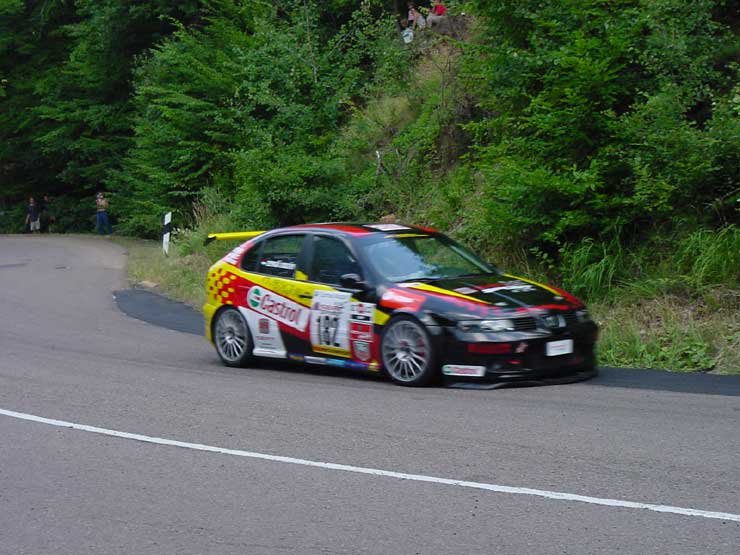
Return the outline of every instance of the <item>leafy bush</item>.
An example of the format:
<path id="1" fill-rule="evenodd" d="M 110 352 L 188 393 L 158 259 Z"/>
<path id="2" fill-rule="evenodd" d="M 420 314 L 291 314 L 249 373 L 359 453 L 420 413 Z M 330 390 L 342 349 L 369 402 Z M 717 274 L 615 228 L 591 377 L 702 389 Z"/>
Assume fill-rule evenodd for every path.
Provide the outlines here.
<path id="1" fill-rule="evenodd" d="M 618 234 L 627 242 L 643 234 L 646 225 L 660 225 L 687 216 L 712 224 L 717 215 L 727 223 L 738 216 L 732 207 L 720 204 L 714 214 L 706 209 L 719 199 L 737 198 L 740 115 L 737 110 L 736 90 L 738 45 L 730 28 L 735 20 L 720 9 L 722 3 L 709 0 L 605 3 L 601 2 L 481 1 L 473 2 L 481 17 L 477 40 L 465 50 L 465 76 L 486 114 L 467 126 L 476 139 L 474 165 L 484 176 L 488 206 L 482 216 L 502 229 L 505 236 L 556 256 L 559 248 L 589 236 L 597 240 Z"/>
<path id="2" fill-rule="evenodd" d="M 72 196 L 68 196 L 52 197 L 49 209 L 50 214 L 54 219 L 51 230 L 56 233 L 84 232 L 95 232 L 96 215 L 95 198 L 91 195 L 81 200 Z M 112 213 L 111 218 L 111 223 L 115 226 L 117 222 L 117 218 Z M 110 205 L 114 206 L 112 200 Z"/>
<path id="3" fill-rule="evenodd" d="M 19 233 L 24 232 L 25 228 L 24 224 L 26 215 L 26 210 L 24 204 L 16 204 L 15 206 L 0 210 L 0 233 Z"/>

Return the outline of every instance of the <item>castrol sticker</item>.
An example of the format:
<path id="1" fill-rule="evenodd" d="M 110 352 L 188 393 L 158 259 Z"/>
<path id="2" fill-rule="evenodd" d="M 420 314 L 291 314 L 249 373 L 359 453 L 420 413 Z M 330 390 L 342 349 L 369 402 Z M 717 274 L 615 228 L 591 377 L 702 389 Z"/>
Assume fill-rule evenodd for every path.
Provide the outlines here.
<path id="1" fill-rule="evenodd" d="M 300 331 L 304 331 L 308 322 L 310 312 L 308 308 L 291 300 L 276 294 L 261 287 L 256 286 L 249 289 L 247 297 L 247 305 L 251 310 L 269 317 L 287 326 L 292 327 Z"/>

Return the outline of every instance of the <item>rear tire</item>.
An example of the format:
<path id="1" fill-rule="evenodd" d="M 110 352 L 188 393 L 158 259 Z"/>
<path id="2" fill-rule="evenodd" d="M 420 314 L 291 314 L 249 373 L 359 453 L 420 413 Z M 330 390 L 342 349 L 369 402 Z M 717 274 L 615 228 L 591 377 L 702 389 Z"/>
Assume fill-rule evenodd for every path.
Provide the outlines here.
<path id="1" fill-rule="evenodd" d="M 402 315 L 394 318 L 386 325 L 381 342 L 381 355 L 385 371 L 395 383 L 406 386 L 424 386 L 429 385 L 438 380 L 439 376 L 434 349 L 430 335 L 423 324 L 409 316 Z"/>
<path id="2" fill-rule="evenodd" d="M 213 326 L 213 341 L 217 353 L 224 364 L 231 367 L 243 367 L 252 359 L 252 341 L 247 323 L 240 311 L 234 308 L 228 307 L 217 313 Z"/>

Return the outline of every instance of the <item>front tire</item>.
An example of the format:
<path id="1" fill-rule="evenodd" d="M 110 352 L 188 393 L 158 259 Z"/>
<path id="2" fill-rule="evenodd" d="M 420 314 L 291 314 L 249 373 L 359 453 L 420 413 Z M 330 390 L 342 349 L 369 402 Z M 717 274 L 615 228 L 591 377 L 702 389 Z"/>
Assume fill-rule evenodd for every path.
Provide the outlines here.
<path id="1" fill-rule="evenodd" d="M 217 313 L 213 326 L 213 340 L 217 353 L 224 364 L 231 367 L 243 367 L 251 360 L 252 344 L 250 333 L 246 321 L 241 313 L 236 308 L 227 308 Z"/>
<path id="2" fill-rule="evenodd" d="M 423 386 L 428 385 L 437 380 L 439 376 L 435 355 L 430 335 L 424 326 L 414 318 L 407 316 L 398 316 L 390 321 L 386 327 L 381 342 L 381 354 L 384 368 L 393 381 L 401 385 L 410 386 Z"/>

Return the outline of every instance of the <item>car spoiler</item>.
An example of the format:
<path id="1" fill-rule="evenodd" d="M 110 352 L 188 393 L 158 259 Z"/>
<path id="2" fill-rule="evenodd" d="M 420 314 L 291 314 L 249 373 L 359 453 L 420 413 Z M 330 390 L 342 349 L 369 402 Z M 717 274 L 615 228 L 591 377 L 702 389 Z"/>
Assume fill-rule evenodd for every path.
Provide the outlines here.
<path id="1" fill-rule="evenodd" d="M 266 232 L 264 231 L 244 231 L 240 232 L 215 233 L 209 234 L 204 242 L 204 246 L 208 244 L 215 240 L 243 240 L 250 239 Z"/>

